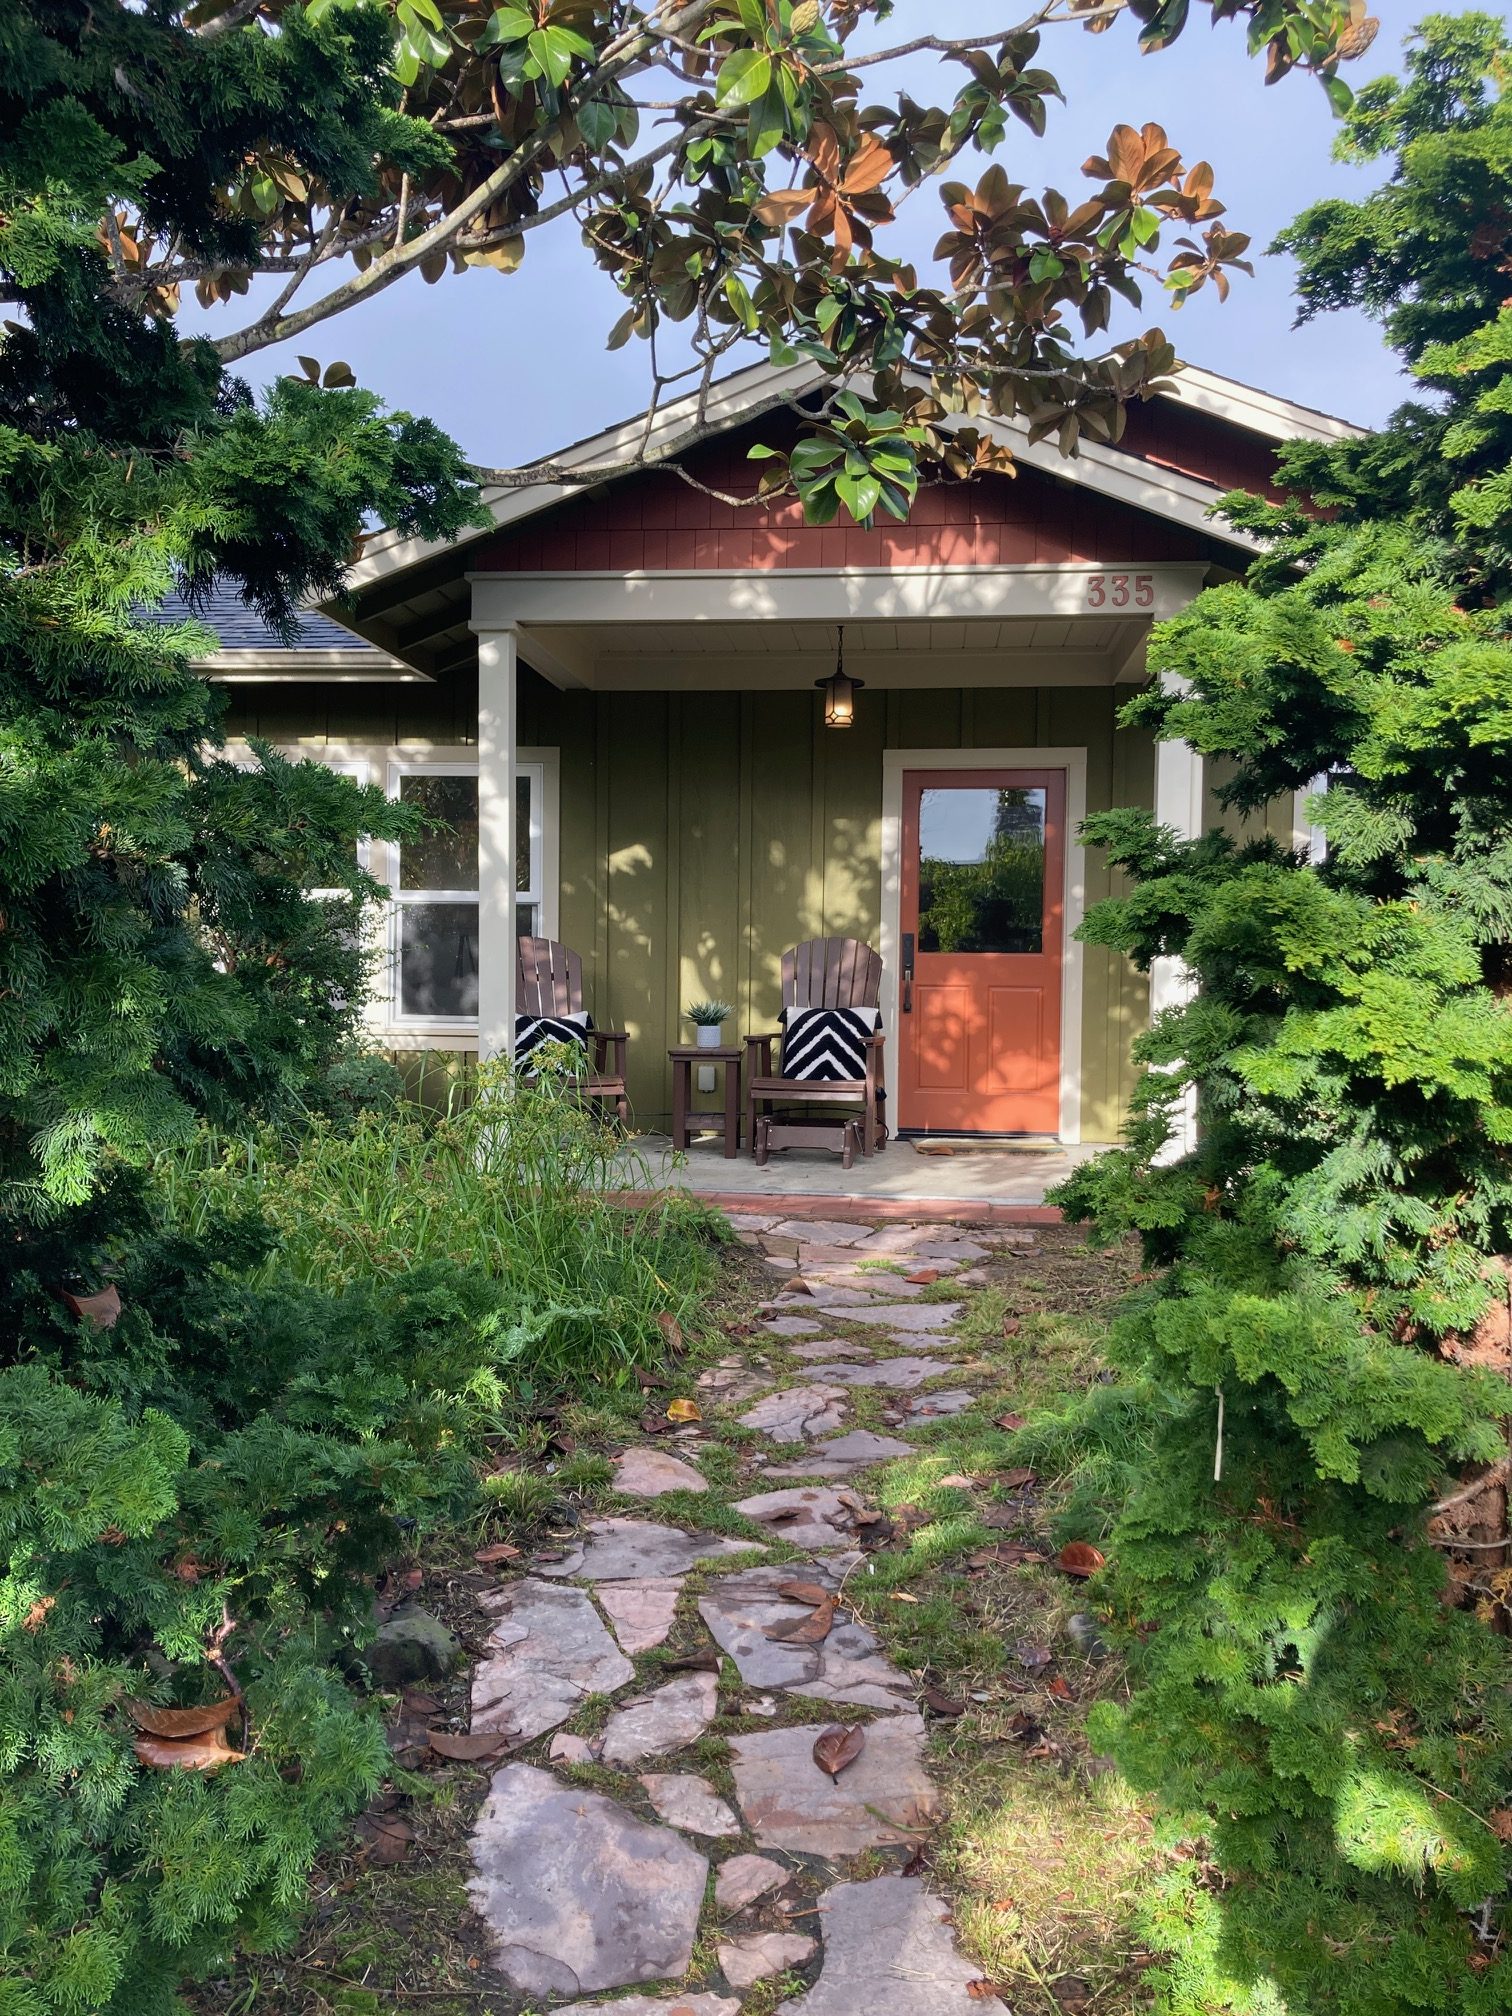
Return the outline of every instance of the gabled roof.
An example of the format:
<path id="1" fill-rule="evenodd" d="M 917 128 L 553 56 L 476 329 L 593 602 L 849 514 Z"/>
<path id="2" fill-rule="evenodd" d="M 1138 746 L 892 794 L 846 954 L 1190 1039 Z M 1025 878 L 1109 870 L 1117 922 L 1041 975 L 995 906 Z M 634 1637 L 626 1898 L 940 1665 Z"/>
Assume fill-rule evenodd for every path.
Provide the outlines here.
<path id="1" fill-rule="evenodd" d="M 821 365 L 806 360 L 784 368 L 762 360 L 717 381 L 700 410 L 700 394 L 691 393 L 662 407 L 648 427 L 643 413 L 570 445 L 550 459 L 567 470 L 596 468 L 636 453 L 652 461 L 669 459 L 687 445 L 694 426 L 722 431 L 746 424 L 817 389 L 828 378 Z M 1122 449 L 1083 441 L 1076 457 L 1063 456 L 1053 441 L 1028 442 L 1028 422 L 984 417 L 972 421 L 1004 441 L 1019 462 L 1240 548 L 1254 547 L 1249 536 L 1214 521 L 1208 515 L 1220 491 L 1214 484 Z M 1324 443 L 1361 436 L 1369 430 L 1196 367 L 1184 367 L 1168 392 L 1156 395 L 1273 443 L 1297 437 Z M 354 594 L 446 552 L 448 544 L 384 532 L 371 538 L 347 582 Z M 577 483 L 542 482 L 514 488 L 485 488 L 482 498 L 497 531 L 585 492 Z M 342 621 L 339 604 L 326 605 Z"/>
<path id="2" fill-rule="evenodd" d="M 308 609 L 300 615 L 297 642 L 290 645 L 277 635 L 232 587 L 218 583 L 196 607 L 176 592 L 147 614 L 151 620 L 170 624 L 193 620 L 216 633 L 220 648 L 192 661 L 194 667 L 218 683 L 234 683 L 246 678 L 266 678 L 271 667 L 282 677 L 326 680 L 411 681 L 429 677 L 381 650 L 319 609 Z"/>

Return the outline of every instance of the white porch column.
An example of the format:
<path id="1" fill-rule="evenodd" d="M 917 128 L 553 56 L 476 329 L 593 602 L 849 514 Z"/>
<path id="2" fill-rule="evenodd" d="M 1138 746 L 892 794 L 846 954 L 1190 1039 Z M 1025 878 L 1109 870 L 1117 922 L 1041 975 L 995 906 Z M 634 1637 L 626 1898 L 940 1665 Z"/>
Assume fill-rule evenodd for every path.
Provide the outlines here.
<path id="1" fill-rule="evenodd" d="M 1174 829 L 1182 840 L 1199 838 L 1203 830 L 1204 770 L 1202 756 L 1184 741 L 1157 742 L 1154 813 L 1158 824 Z M 1183 959 L 1167 955 L 1153 961 L 1150 976 L 1150 1002 L 1152 1018 L 1164 1010 L 1190 1001 L 1196 986 Z M 1180 1108 L 1172 1115 L 1173 1129 L 1154 1159 L 1159 1166 L 1175 1162 L 1195 1148 L 1197 1136 L 1196 1088 L 1188 1086 Z M 1168 692 L 1185 693 L 1189 683 L 1171 674 L 1161 674 L 1162 685 Z"/>
<path id="2" fill-rule="evenodd" d="M 478 777 L 479 825 L 478 854 L 479 922 L 479 1059 L 512 1055 L 514 1043 L 516 944 L 516 902 L 517 640 L 514 628 L 479 629 Z"/>

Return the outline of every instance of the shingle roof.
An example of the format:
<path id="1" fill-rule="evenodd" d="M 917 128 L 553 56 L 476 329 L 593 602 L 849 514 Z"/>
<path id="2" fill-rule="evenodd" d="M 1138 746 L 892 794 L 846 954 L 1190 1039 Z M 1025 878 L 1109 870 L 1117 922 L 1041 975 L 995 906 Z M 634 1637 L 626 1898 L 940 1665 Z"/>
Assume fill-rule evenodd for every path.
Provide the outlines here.
<path id="1" fill-rule="evenodd" d="M 193 619 L 202 622 L 216 633 L 224 650 L 264 650 L 273 655 L 290 648 L 301 650 L 347 650 L 372 653 L 374 646 L 316 609 L 301 614 L 298 636 L 287 645 L 277 637 L 231 586 L 217 586 L 197 610 L 177 594 L 170 595 L 156 611 L 151 612 L 158 621 L 171 622 Z"/>

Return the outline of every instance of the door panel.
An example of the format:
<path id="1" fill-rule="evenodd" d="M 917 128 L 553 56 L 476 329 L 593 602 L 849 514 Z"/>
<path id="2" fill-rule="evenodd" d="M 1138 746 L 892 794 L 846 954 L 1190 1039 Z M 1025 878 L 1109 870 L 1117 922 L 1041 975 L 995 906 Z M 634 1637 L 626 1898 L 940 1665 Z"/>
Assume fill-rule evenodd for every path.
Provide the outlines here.
<path id="1" fill-rule="evenodd" d="M 900 1004 L 899 1125 L 907 1130 L 998 1133 L 1058 1131 L 1059 1103 L 1065 776 L 1064 771 L 985 771 L 905 772 L 900 931 L 915 950 Z"/>

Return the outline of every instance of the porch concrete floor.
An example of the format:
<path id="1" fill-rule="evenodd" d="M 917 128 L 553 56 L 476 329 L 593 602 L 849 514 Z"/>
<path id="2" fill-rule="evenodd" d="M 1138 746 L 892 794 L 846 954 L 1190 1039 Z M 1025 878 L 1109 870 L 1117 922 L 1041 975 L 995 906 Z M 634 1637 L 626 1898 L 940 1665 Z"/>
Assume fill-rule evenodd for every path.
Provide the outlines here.
<path id="1" fill-rule="evenodd" d="M 911 1141 L 893 1141 L 872 1159 L 858 1158 L 850 1171 L 844 1171 L 838 1153 L 799 1148 L 775 1152 L 761 1169 L 746 1150 L 727 1160 L 718 1138 L 695 1139 L 685 1156 L 675 1156 L 666 1135 L 643 1135 L 628 1146 L 624 1161 L 625 1188 L 637 1191 L 678 1186 L 740 1209 L 741 1203 L 772 1200 L 811 1211 L 816 1200 L 858 1216 L 922 1215 L 990 1220 L 1043 1209 L 1045 1192 L 1108 1144 L 1000 1143 L 980 1148 L 952 1142 L 950 1154 L 920 1154 Z"/>

